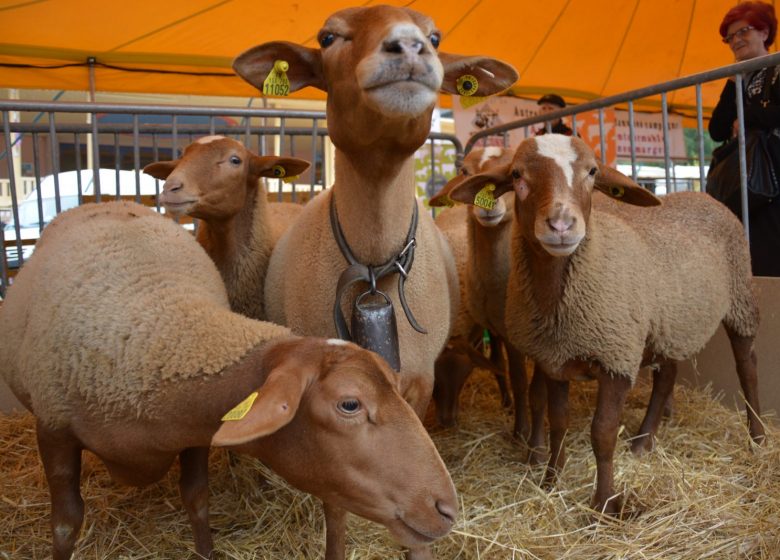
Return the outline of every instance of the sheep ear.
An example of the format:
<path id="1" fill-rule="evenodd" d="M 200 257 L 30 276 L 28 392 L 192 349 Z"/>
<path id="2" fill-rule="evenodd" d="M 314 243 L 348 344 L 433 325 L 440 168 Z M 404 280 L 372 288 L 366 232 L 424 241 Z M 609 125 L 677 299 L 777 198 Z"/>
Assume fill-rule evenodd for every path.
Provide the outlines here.
<path id="1" fill-rule="evenodd" d="M 444 78 L 441 88 L 442 92 L 458 95 L 465 89 L 471 91 L 476 88 L 473 94 L 479 97 L 489 96 L 500 92 L 508 88 L 516 82 L 519 76 L 518 72 L 512 66 L 494 58 L 479 56 L 465 56 L 441 52 L 439 58 L 444 68 Z"/>
<path id="2" fill-rule="evenodd" d="M 286 74 L 290 84 L 290 93 L 311 85 L 326 92 L 327 86 L 323 75 L 321 54 L 319 49 L 312 49 L 288 42 L 277 41 L 266 43 L 250 48 L 236 57 L 233 62 L 233 69 L 243 79 L 256 87 L 262 92 L 264 82 L 273 68 L 276 61 L 281 60 L 287 62 L 288 66 Z"/>
<path id="3" fill-rule="evenodd" d="M 280 366 L 271 371 L 264 384 L 247 398 L 225 414 L 222 424 L 212 438 L 212 446 L 231 446 L 244 444 L 275 432 L 290 422 L 296 414 L 304 391 L 313 375 L 313 369 L 304 367 L 286 367 Z"/>
<path id="4" fill-rule="evenodd" d="M 494 199 L 498 198 L 502 195 L 512 190 L 513 186 L 510 171 L 510 163 L 476 175 L 463 178 L 457 177 L 451 180 L 443 189 L 447 189 L 450 183 L 459 181 L 449 192 L 449 197 L 454 201 L 463 202 L 469 204 L 475 204 L 475 200 L 477 196 L 483 189 L 488 188 L 492 185 L 495 187 L 490 191 Z"/>
<path id="5" fill-rule="evenodd" d="M 661 200 L 648 190 L 636 184 L 629 178 L 618 171 L 609 167 L 599 164 L 599 170 L 596 176 L 595 183 L 595 188 L 612 198 L 628 204 L 639 206 L 654 206 L 661 205 Z"/>
<path id="6" fill-rule="evenodd" d="M 460 174 L 457 175 L 446 184 L 436 193 L 429 199 L 429 206 L 434 207 L 442 207 L 453 206 L 457 202 L 450 198 L 449 194 L 454 188 L 462 183 L 466 178 L 466 176 Z"/>
<path id="7" fill-rule="evenodd" d="M 252 155 L 250 163 L 250 172 L 253 176 L 262 177 L 280 178 L 297 176 L 310 167 L 310 162 L 306 160 L 291 157 L 263 156 Z"/>
<path id="8" fill-rule="evenodd" d="M 176 167 L 180 160 L 176 160 L 156 162 L 149 164 L 143 168 L 143 172 L 159 180 L 165 180 Z"/>

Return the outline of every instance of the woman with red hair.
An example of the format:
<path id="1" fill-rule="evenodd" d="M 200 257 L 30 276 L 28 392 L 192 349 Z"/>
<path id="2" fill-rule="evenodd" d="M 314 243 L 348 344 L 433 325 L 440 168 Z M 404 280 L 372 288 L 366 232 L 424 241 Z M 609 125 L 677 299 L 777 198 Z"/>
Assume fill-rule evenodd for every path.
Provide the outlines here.
<path id="1" fill-rule="evenodd" d="M 772 5 L 762 2 L 749 1 L 740 3 L 727 12 L 719 28 L 723 42 L 728 45 L 735 57 L 736 63 L 768 54 L 768 49 L 774 41 L 777 30 L 777 19 Z M 768 67 L 743 76 L 744 129 L 769 131 L 778 136 L 776 145 L 780 145 L 780 67 Z M 767 206 L 749 213 L 751 254 L 753 274 L 757 276 L 780 276 L 780 201 L 775 199 Z M 736 135 L 737 125 L 736 86 L 733 78 L 729 78 L 713 111 L 709 126 L 710 135 L 714 141 L 726 141 Z M 780 174 L 780 153 L 772 153 L 772 159 L 776 170 Z M 738 201 L 736 207 L 738 216 L 740 207 Z"/>

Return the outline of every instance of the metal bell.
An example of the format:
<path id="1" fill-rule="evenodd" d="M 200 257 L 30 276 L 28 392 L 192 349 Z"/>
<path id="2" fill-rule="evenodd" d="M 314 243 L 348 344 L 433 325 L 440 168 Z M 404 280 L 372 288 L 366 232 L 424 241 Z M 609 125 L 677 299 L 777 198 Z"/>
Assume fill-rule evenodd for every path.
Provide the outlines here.
<path id="1" fill-rule="evenodd" d="M 383 292 L 378 290 L 373 294 L 369 291 L 362 294 L 356 299 L 351 316 L 351 335 L 354 342 L 362 347 L 375 352 L 384 358 L 394 370 L 400 371 L 400 358 L 396 318 L 391 299 Z M 364 296 L 377 295 L 381 296 L 385 301 L 371 301 L 363 302 Z"/>

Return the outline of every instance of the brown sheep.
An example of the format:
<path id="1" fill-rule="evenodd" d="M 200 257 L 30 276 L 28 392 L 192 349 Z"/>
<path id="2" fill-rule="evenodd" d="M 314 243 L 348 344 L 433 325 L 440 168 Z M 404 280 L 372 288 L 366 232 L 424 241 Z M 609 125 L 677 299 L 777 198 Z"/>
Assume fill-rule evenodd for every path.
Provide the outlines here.
<path id="1" fill-rule="evenodd" d="M 752 287 L 749 253 L 740 222 L 721 204 L 701 193 L 677 193 L 660 200 L 622 175 L 599 164 L 592 150 L 581 139 L 548 134 L 521 142 L 510 165 L 468 178 L 450 192 L 451 199 L 472 202 L 480 191 L 492 184 L 495 197 L 513 190 L 515 195 L 515 222 L 512 235 L 511 268 L 506 297 L 506 324 L 509 340 L 532 357 L 547 377 L 551 454 L 545 481 L 552 482 L 565 463 L 563 440 L 567 427 L 568 381 L 584 374 L 599 382 L 598 400 L 590 434 L 597 463 L 597 483 L 592 505 L 610 514 L 621 513 L 622 499 L 614 493 L 613 458 L 622 407 L 641 365 L 659 364 L 649 408 L 631 448 L 636 453 L 651 449 L 663 406 L 674 386 L 677 360 L 689 358 L 702 348 L 722 322 L 729 336 L 747 406 L 749 433 L 756 443 L 765 438 L 758 405 L 756 362 L 753 344 L 758 325 L 758 311 Z M 623 204 L 607 211 L 592 203 L 594 188 L 629 204 L 656 206 L 643 208 Z"/>
<path id="2" fill-rule="evenodd" d="M 452 244 L 460 248 L 453 250 L 461 277 L 463 306 L 456 324 L 471 321 L 495 334 L 499 347 L 491 352 L 491 357 L 501 356 L 501 345 L 505 345 L 509 361 L 515 409 L 514 435 L 522 440 L 527 440 L 531 449 L 530 460 L 539 463 L 541 455 L 538 450 L 544 443 L 544 379 L 537 375 L 531 388 L 536 396 L 531 402 L 533 421 L 529 427 L 527 386 L 524 356 L 507 342 L 504 320 L 506 285 L 509 274 L 509 243 L 513 216 L 514 200 L 507 195 L 496 199 L 496 206 L 489 210 L 470 205 L 453 207 L 444 211 L 436 220 Z M 464 159 L 459 175 L 438 192 L 430 201 L 431 206 L 453 205 L 448 193 L 465 178 L 510 163 L 515 150 L 499 147 L 473 149 Z M 437 414 L 447 418 L 456 416 L 452 409 L 457 403 L 457 395 L 471 369 L 465 356 L 458 358 L 445 357 L 437 365 Z M 457 363 L 460 368 L 443 368 L 440 363 Z"/>
<path id="3" fill-rule="evenodd" d="M 0 370 L 17 398 L 36 415 L 39 448 L 52 498 L 53 558 L 59 560 L 70 558 L 83 521 L 84 503 L 79 489 L 82 450 L 90 450 L 102 460 L 116 481 L 141 486 L 161 479 L 178 455 L 181 466 L 181 495 L 193 528 L 196 552 L 209 558 L 213 545 L 208 523 L 207 457 L 209 445 L 228 446 L 261 459 L 293 485 L 320 498 L 326 507 L 327 559 L 344 558 L 344 510 L 386 525 L 400 544 L 416 549 L 449 532 L 457 511 L 456 493 L 444 464 L 415 413 L 398 392 L 399 376 L 374 354 L 345 341 L 293 337 L 287 328 L 247 318 L 230 310 L 227 295 L 213 262 L 187 231 L 148 208 L 125 201 L 85 205 L 58 215 L 44 231 L 32 258 L 25 263 L 0 310 Z"/>
<path id="4" fill-rule="evenodd" d="M 359 264 L 374 267 L 397 262 L 406 244 L 415 205 L 420 213 L 415 233 L 413 267 L 380 279 L 376 287 L 391 298 L 396 308 L 403 394 L 421 416 L 425 412 L 433 388 L 434 361 L 446 343 L 455 310 L 450 307 L 457 290 L 457 276 L 447 243 L 415 197 L 414 154 L 430 132 L 431 115 L 439 91 L 455 94 L 466 76 L 474 77 L 469 86 L 478 87 L 479 95 L 491 95 L 509 87 L 518 75 L 511 67 L 488 57 L 466 57 L 436 52 L 441 35 L 429 18 L 410 9 L 388 6 L 345 8 L 329 17 L 317 36 L 320 48 L 310 48 L 286 42 L 271 42 L 247 50 L 234 60 L 234 69 L 242 77 L 260 89 L 277 60 L 287 61 L 290 92 L 311 85 L 327 92 L 327 129 L 336 149 L 334 187 L 313 199 L 276 246 L 269 265 L 265 295 L 268 318 L 304 335 L 336 336 L 335 314 L 350 317 L 354 299 L 368 287 L 348 289 L 337 303 L 337 283 L 349 264 L 335 240 L 329 210 L 333 203 L 345 241 Z M 404 289 L 410 313 L 405 317 L 399 302 L 399 275 L 407 276 Z M 411 316 L 426 333 L 412 328 Z"/>
<path id="5" fill-rule="evenodd" d="M 149 164 L 144 168 L 144 172 L 158 179 L 165 180 L 160 200 L 168 212 L 175 216 L 186 214 L 200 220 L 196 238 L 216 264 L 225 283 L 232 309 L 249 317 L 264 320 L 263 294 L 265 278 L 272 250 L 281 235 L 302 210 L 300 205 L 288 203 L 269 203 L 265 189 L 260 182 L 260 177 L 277 177 L 298 175 L 309 167 L 309 162 L 295 158 L 256 155 L 235 140 L 221 136 L 208 136 L 199 139 L 188 146 L 180 159 Z"/>

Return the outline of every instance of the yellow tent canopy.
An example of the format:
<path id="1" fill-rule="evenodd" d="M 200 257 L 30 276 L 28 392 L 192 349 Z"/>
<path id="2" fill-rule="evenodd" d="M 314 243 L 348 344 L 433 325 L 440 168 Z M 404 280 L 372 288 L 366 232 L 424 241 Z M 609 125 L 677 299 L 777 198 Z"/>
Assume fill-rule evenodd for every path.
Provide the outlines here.
<path id="1" fill-rule="evenodd" d="M 265 41 L 286 40 L 316 46 L 316 33 L 330 12 L 355 4 L 341 0 L 165 0 L 139 0 L 124 3 L 83 0 L 0 0 L 0 83 L 3 87 L 69 90 L 90 90 L 88 59 L 94 58 L 94 88 L 99 91 L 255 96 L 257 91 L 232 74 L 231 59 L 245 49 Z M 466 54 L 487 54 L 511 62 L 522 74 L 512 93 L 533 98 L 547 92 L 557 92 L 571 101 L 587 100 L 630 90 L 733 63 L 729 49 L 719 41 L 718 27 L 723 14 L 736 3 L 732 0 L 531 0 L 414 0 L 401 2 L 390 0 L 389 4 L 404 5 L 432 16 L 443 33 L 442 50 Z M 693 89 L 669 95 L 670 106 L 681 109 L 696 104 Z M 723 83 L 711 83 L 703 87 L 704 106 L 713 107 Z M 324 95 L 309 87 L 299 97 L 320 98 Z"/>

